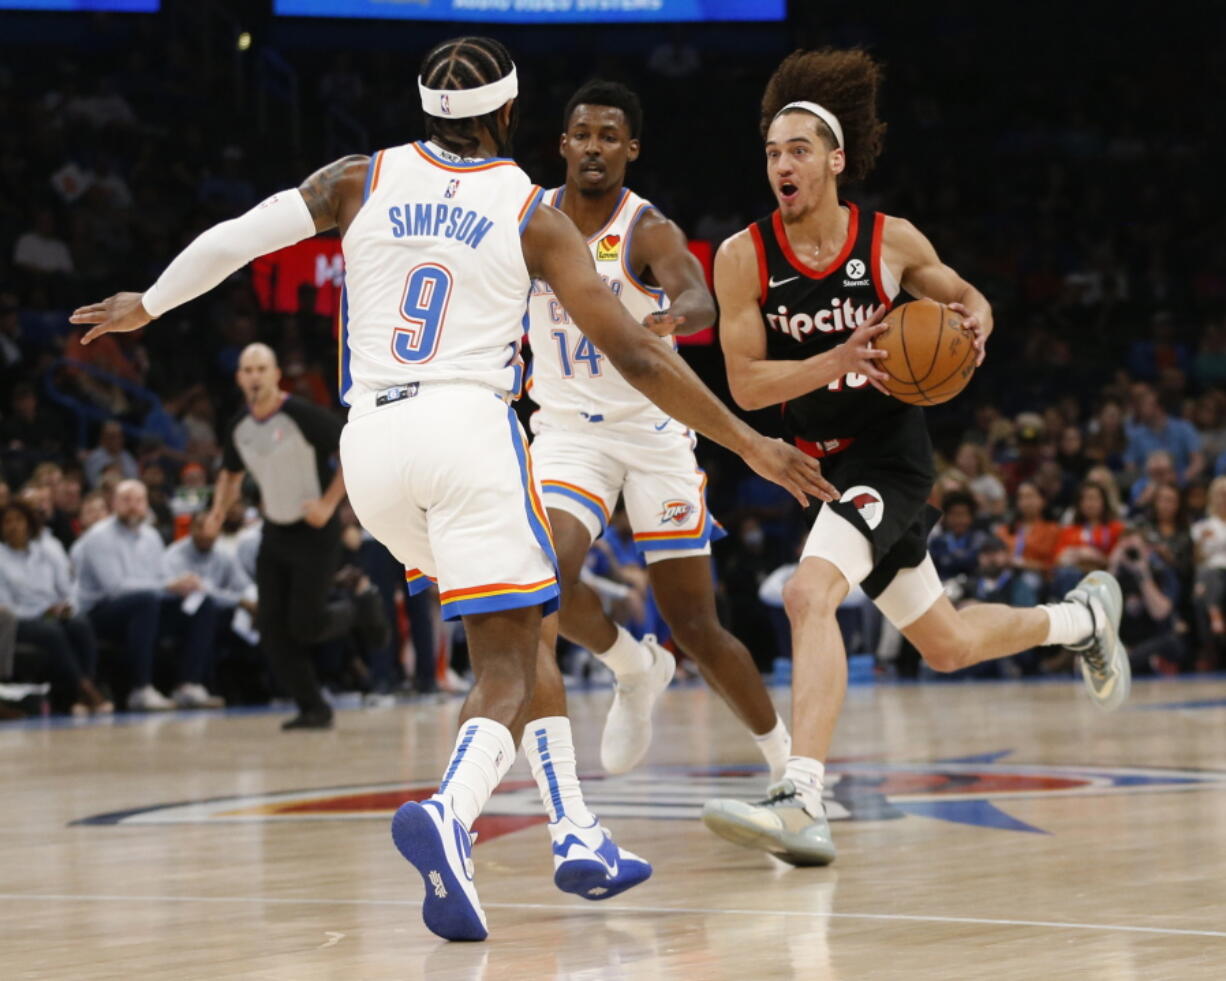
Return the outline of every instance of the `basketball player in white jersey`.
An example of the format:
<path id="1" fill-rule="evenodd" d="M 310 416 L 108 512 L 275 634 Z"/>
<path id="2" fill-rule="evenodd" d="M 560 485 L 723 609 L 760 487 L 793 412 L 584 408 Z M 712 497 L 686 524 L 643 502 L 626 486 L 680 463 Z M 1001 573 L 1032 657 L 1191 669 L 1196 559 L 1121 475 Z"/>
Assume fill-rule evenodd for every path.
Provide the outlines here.
<path id="1" fill-rule="evenodd" d="M 556 608 L 558 593 L 553 545 L 524 436 L 508 403 L 520 387 L 522 322 L 532 277 L 544 278 L 621 373 L 668 412 L 736 452 L 755 470 L 797 496 L 837 497 L 817 466 L 792 448 L 754 433 L 720 404 L 667 345 L 631 319 L 596 275 L 583 239 L 564 215 L 541 203 L 542 194 L 508 156 L 519 94 L 515 69 L 507 49 L 489 38 L 464 38 L 442 43 L 427 55 L 418 80 L 428 139 L 340 160 L 241 216 L 204 232 L 175 259 L 146 293 L 121 293 L 73 312 L 73 323 L 93 324 L 86 341 L 108 332 L 135 330 L 213 287 L 253 258 L 335 228 L 341 233 L 348 271 L 343 303 L 342 396 L 351 408 L 340 446 L 349 496 L 359 520 L 417 576 L 437 579 L 445 615 L 463 618 L 476 681 L 461 711 L 461 732 L 436 795 L 403 805 L 392 820 L 393 841 L 421 875 L 425 886 L 424 921 L 433 932 L 448 939 L 484 940 L 487 924 L 473 884 L 471 825 L 513 761 L 520 736 L 554 821 L 555 883 L 586 898 L 603 898 L 647 878 L 651 866 L 617 847 L 581 804 L 566 719 L 533 719 L 530 712 L 542 615 Z"/>
<path id="2" fill-rule="evenodd" d="M 564 636 L 594 652 L 614 673 L 618 683 L 601 744 L 602 763 L 609 772 L 622 773 L 639 764 L 651 741 L 651 707 L 673 677 L 675 658 L 649 635 L 641 644 L 607 616 L 596 593 L 579 579 L 585 558 L 622 496 L 658 606 L 679 647 L 693 657 L 707 679 L 754 736 L 776 782 L 782 776 L 790 741 L 749 653 L 717 620 L 709 545 L 717 528 L 705 505 L 705 477 L 694 458 L 694 435 L 630 384 L 573 321 L 547 281 L 533 281 L 529 310 L 532 361 L 527 393 L 542 408 L 533 416 L 533 457 L 557 547 L 562 592 L 559 629 Z M 626 167 L 639 156 L 642 109 L 637 95 L 620 83 L 592 80 L 575 92 L 564 111 L 560 151 L 566 162 L 566 185 L 546 192 L 545 200 L 571 218 L 586 238 L 599 275 L 634 319 L 663 334 L 670 316 L 686 334 L 712 325 L 716 311 L 701 268 L 679 227 L 625 185 Z M 545 677 L 560 695 L 562 678 L 541 661 L 537 697 L 544 698 Z"/>

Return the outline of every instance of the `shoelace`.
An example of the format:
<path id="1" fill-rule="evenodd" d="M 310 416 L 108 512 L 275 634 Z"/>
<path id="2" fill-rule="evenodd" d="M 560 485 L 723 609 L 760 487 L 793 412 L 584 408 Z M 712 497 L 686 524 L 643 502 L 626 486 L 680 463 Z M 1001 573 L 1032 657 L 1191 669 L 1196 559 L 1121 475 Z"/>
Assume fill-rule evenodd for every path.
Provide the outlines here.
<path id="1" fill-rule="evenodd" d="M 768 807 L 780 805 L 796 799 L 798 795 L 795 791 L 788 792 L 781 790 L 779 792 L 772 794 L 762 801 L 758 802 L 758 805 Z"/>
<path id="2" fill-rule="evenodd" d="M 1106 660 L 1102 651 L 1098 650 L 1095 642 L 1097 633 L 1097 618 L 1093 606 L 1087 603 L 1086 607 L 1090 614 L 1092 622 L 1091 644 L 1088 648 L 1078 652 L 1093 672 L 1102 673 L 1106 671 Z"/>

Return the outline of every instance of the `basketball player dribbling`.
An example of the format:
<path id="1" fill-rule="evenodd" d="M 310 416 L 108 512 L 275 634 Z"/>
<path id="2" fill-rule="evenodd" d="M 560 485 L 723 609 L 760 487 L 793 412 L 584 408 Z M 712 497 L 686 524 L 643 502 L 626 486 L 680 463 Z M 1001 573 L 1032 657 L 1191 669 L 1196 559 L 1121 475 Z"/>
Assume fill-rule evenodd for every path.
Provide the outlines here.
<path id="1" fill-rule="evenodd" d="M 734 843 L 763 849 L 794 865 L 826 865 L 836 857 L 822 802 L 824 767 L 846 689 L 847 661 L 834 611 L 858 584 L 935 670 L 951 671 L 1041 645 L 1059 644 L 1080 653 L 1084 685 L 1097 705 L 1113 710 L 1126 699 L 1130 683 L 1129 662 L 1118 636 L 1122 597 L 1116 580 L 1105 572 L 1090 573 L 1061 602 L 1026 610 L 988 603 L 957 611 L 944 593 L 925 544 L 934 516 L 926 504 L 934 479 L 931 446 L 922 410 L 884 395 L 881 351 L 867 348 L 899 291 L 948 303 L 976 333 L 979 362 L 993 325 L 991 308 L 983 295 L 939 259 L 931 243 L 907 220 L 865 211 L 839 199 L 840 184 L 866 178 L 880 150 L 884 128 L 875 115 L 879 67 L 862 50 L 795 52 L 780 65 L 767 86 L 761 106 L 767 173 L 779 209 L 726 241 L 717 254 L 715 276 L 727 373 L 733 397 L 746 410 L 784 403 L 784 420 L 798 446 L 823 460 L 842 497 L 820 506 L 796 572 L 783 591 L 793 639 L 793 750 L 783 779 L 756 805 L 728 800 L 709 801 L 702 816 L 709 828 Z"/>
<path id="2" fill-rule="evenodd" d="M 349 497 L 360 522 L 404 563 L 412 579 L 437 578 L 445 617 L 463 619 L 476 680 L 461 711 L 461 730 L 438 791 L 428 800 L 403 804 L 392 821 L 393 841 L 421 875 L 425 886 L 423 917 L 428 928 L 446 939 L 481 940 L 489 932 L 473 881 L 471 825 L 509 768 L 531 707 L 542 615 L 556 609 L 558 592 L 554 551 L 524 435 L 509 404 L 523 377 L 519 352 L 526 301 L 533 276 L 549 281 L 566 307 L 628 380 L 670 413 L 741 455 L 752 469 L 786 487 L 797 499 L 837 497 L 812 460 L 780 441 L 765 439 L 735 418 L 669 348 L 629 317 L 594 271 L 585 243 L 568 218 L 541 202 L 542 193 L 508 156 L 517 114 L 518 79 L 508 51 L 492 38 L 464 38 L 441 43 L 426 56 L 418 82 L 428 138 L 363 156 L 346 156 L 238 218 L 209 229 L 179 254 L 146 293 L 121 293 L 73 312 L 72 322 L 95 325 L 85 337 L 135 329 L 210 289 L 250 260 L 336 227 L 341 234 L 347 269 L 342 309 L 342 396 L 351 408 L 340 446 Z M 605 898 L 644 880 L 652 871 L 646 862 L 618 848 L 597 820 L 584 828 L 568 817 L 579 791 L 575 779 L 560 793 L 560 776 L 573 778 L 574 755 L 568 727 L 528 724 L 525 751 L 552 818 L 557 886 L 588 898 Z"/>
<path id="3" fill-rule="evenodd" d="M 619 498 L 623 496 L 639 554 L 644 557 L 656 602 L 678 645 L 693 657 L 707 679 L 754 736 L 776 782 L 789 755 L 789 738 L 747 649 L 718 623 L 710 561 L 710 539 L 717 528 L 705 505 L 705 477 L 694 458 L 692 433 L 633 387 L 575 325 L 547 281 L 535 280 L 529 305 L 532 364 L 527 392 L 541 408 L 533 417 L 533 458 L 554 534 L 561 580 L 560 632 L 588 649 L 615 673 L 617 687 L 601 743 L 602 764 L 610 773 L 626 772 L 641 761 L 651 741 L 651 708 L 674 674 L 675 658 L 649 635 L 641 644 L 607 616 L 596 593 L 579 578 L 591 543 L 602 535 Z M 560 151 L 566 162 L 566 185 L 545 193 L 545 201 L 569 216 L 587 240 L 598 273 L 633 318 L 656 332 L 690 332 L 710 326 L 716 314 L 700 262 L 689 251 L 684 233 L 651 204 L 625 186 L 626 165 L 639 157 L 642 111 L 638 96 L 623 84 L 593 80 L 573 94 L 564 112 Z M 563 714 L 565 690 L 551 650 L 538 664 L 538 699 L 553 691 L 550 714 Z"/>

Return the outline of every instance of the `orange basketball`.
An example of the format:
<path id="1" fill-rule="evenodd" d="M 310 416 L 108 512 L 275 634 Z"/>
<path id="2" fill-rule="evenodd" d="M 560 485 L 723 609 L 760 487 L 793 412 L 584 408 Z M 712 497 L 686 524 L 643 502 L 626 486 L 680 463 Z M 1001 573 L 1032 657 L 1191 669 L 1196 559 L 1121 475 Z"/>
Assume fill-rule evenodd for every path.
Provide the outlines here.
<path id="1" fill-rule="evenodd" d="M 889 327 L 874 339 L 874 346 L 889 352 L 889 357 L 876 363 L 890 376 L 883 386 L 895 397 L 910 404 L 925 406 L 936 405 L 950 400 L 966 387 L 975 370 L 974 332 L 963 326 L 962 316 L 943 304 L 930 299 L 920 299 L 899 305 L 888 314 L 884 322 Z"/>

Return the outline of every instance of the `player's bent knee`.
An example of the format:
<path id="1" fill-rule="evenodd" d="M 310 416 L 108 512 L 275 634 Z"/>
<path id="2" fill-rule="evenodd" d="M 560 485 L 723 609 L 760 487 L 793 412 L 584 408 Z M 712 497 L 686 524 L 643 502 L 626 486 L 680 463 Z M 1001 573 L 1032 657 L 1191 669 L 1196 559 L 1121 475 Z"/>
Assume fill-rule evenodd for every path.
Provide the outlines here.
<path id="1" fill-rule="evenodd" d="M 925 642 L 923 646 L 918 648 L 921 656 L 931 669 L 940 673 L 950 673 L 974 663 L 975 659 L 970 639 L 959 634 L 950 636 Z"/>
<path id="2" fill-rule="evenodd" d="M 824 560 L 806 560 L 798 567 L 797 572 L 784 584 L 783 597 L 785 610 L 792 623 L 813 618 L 834 617 L 838 607 L 848 592 L 847 581 L 838 569 Z"/>

